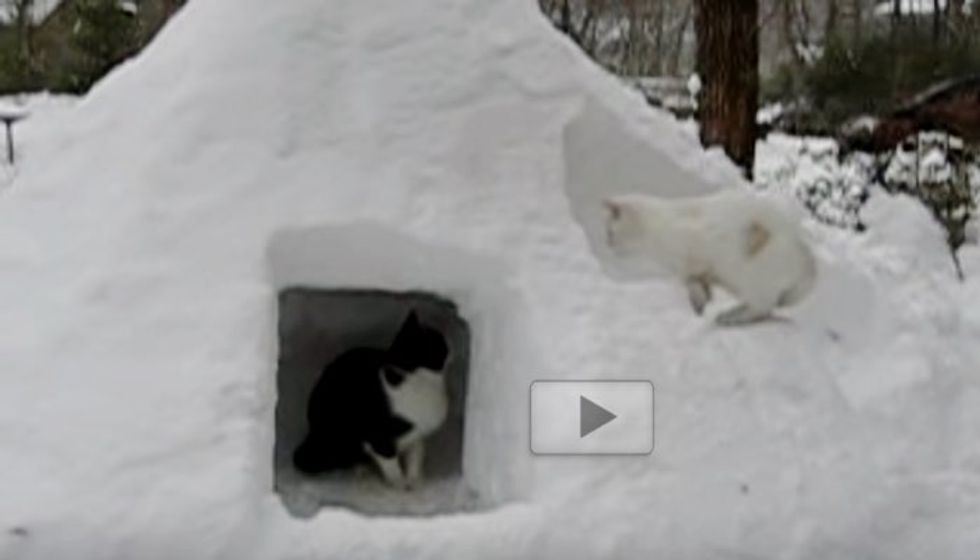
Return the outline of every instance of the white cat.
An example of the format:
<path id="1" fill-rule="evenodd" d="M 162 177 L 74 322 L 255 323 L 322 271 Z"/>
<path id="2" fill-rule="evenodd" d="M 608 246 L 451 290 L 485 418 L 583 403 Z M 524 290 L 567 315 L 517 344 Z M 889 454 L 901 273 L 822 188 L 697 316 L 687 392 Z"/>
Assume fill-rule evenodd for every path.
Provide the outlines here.
<path id="1" fill-rule="evenodd" d="M 653 260 L 679 276 L 685 283 L 693 310 L 700 315 L 711 298 L 711 289 L 715 284 L 722 287 L 740 301 L 739 305 L 718 315 L 716 322 L 722 325 L 746 324 L 768 318 L 775 308 L 798 303 L 810 293 L 816 281 L 817 271 L 816 261 L 798 224 L 793 221 L 774 203 L 746 191 L 727 191 L 697 198 L 665 199 L 636 194 L 617 196 L 605 200 L 607 244 L 617 258 L 635 262 Z"/>

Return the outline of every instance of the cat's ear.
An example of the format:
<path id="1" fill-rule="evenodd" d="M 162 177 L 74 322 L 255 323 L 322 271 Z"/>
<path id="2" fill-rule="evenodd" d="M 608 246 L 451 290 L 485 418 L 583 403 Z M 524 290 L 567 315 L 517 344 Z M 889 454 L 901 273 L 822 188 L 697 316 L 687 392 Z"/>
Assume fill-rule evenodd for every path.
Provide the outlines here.
<path id="1" fill-rule="evenodd" d="M 397 338 L 403 335 L 408 335 L 421 331 L 422 327 L 415 310 L 412 310 L 402 324 Z"/>
<path id="2" fill-rule="evenodd" d="M 414 329 L 417 328 L 421 328 L 421 324 L 416 311 L 412 310 L 409 314 L 405 321 L 405 325 L 409 326 Z"/>
<path id="3" fill-rule="evenodd" d="M 608 218 L 614 220 L 618 220 L 621 218 L 623 209 L 621 203 L 611 198 L 607 198 L 602 201 L 602 204 Z"/>
<path id="4" fill-rule="evenodd" d="M 382 366 L 382 374 L 387 384 L 392 387 L 397 387 L 405 380 L 406 374 L 403 372 L 392 366 Z"/>

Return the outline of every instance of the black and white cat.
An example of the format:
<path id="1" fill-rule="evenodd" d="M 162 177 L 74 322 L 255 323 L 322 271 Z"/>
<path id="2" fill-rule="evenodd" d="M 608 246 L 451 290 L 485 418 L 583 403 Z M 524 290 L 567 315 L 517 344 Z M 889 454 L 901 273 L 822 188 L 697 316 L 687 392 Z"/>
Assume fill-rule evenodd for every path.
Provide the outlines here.
<path id="1" fill-rule="evenodd" d="M 394 487 L 405 489 L 416 486 L 421 480 L 424 457 L 424 440 L 444 424 L 448 409 L 448 399 L 443 372 L 450 351 L 445 338 L 439 331 L 421 324 L 413 310 L 404 322 L 388 350 L 369 348 L 356 348 L 346 352 L 326 366 L 310 396 L 307 412 L 309 434 L 292 456 L 298 470 L 311 474 L 352 467 L 371 458 L 377 464 L 385 480 Z"/>

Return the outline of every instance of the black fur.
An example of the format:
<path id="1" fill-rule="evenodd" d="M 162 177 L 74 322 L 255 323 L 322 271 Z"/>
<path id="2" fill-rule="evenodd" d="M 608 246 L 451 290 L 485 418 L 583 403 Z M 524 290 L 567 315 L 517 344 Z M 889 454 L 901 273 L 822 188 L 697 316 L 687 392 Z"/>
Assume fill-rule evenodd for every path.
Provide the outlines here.
<path id="1" fill-rule="evenodd" d="M 363 444 L 368 443 L 377 454 L 386 457 L 395 457 L 397 439 L 414 427 L 410 421 L 393 414 L 381 381 L 382 374 L 390 385 L 397 386 L 417 368 L 441 371 L 448 357 L 448 346 L 443 335 L 434 329 L 421 325 L 414 310 L 404 322 L 388 350 L 369 348 L 356 348 L 346 352 L 326 366 L 311 394 L 307 410 L 309 432 L 304 442 L 294 451 L 293 462 L 299 471 L 310 474 L 351 467 L 367 460 Z"/>

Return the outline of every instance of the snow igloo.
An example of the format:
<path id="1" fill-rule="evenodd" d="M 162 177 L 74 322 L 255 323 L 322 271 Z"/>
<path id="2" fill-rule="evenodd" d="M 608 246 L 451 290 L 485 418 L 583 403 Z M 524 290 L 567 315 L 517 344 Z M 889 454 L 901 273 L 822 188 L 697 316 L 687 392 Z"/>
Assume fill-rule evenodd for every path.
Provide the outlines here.
<path id="1" fill-rule="evenodd" d="M 0 338 L 0 355 L 14 377 L 34 377 L 39 391 L 47 374 L 64 368 L 88 373 L 57 382 L 72 396 L 57 411 L 76 420 L 60 429 L 49 429 L 16 411 L 32 399 L 17 390 L 3 392 L 4 408 L 34 443 L 10 454 L 4 485 L 36 488 L 39 463 L 66 468 L 54 502 L 32 492 L 8 492 L 0 509 L 28 534 L 35 525 L 53 526 L 42 546 L 14 540 L 28 558 L 55 554 L 70 544 L 76 558 L 109 547 L 134 557 L 165 535 L 187 557 L 219 556 L 185 520 L 188 515 L 209 517 L 209 542 L 241 535 L 276 534 L 265 546 L 300 528 L 351 522 L 350 511 L 375 515 L 494 514 L 535 496 L 535 462 L 528 453 L 527 394 L 532 379 L 608 375 L 595 325 L 614 287 L 594 256 L 588 231 L 597 226 L 598 183 L 645 190 L 651 173 L 696 190 L 714 188 L 697 167 L 737 178 L 731 167 L 694 149 L 695 141 L 599 70 L 550 27 L 532 2 L 432 1 L 415 6 L 310 0 L 277 3 L 191 2 L 139 57 L 115 70 L 72 111 L 24 125 L 21 173 L 0 207 L 3 321 L 21 325 L 17 335 Z M 445 328 L 460 357 L 450 368 L 451 416 L 426 465 L 434 487 L 402 496 L 357 478 L 305 481 L 289 468 L 288 454 L 302 434 L 306 400 L 317 373 L 332 356 L 353 345 L 383 345 L 408 308 L 419 308 Z M 83 509 L 92 513 L 79 525 L 62 524 Z M 327 549 L 314 530 L 298 540 Z M 45 216 L 60 224 L 33 238 Z M 369 538 L 371 524 L 343 537 Z M 113 531 L 100 530 L 121 515 L 127 521 Z M 46 297 L 16 298 L 26 286 Z M 440 523 L 447 527 L 466 518 L 447 516 Z"/>

